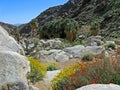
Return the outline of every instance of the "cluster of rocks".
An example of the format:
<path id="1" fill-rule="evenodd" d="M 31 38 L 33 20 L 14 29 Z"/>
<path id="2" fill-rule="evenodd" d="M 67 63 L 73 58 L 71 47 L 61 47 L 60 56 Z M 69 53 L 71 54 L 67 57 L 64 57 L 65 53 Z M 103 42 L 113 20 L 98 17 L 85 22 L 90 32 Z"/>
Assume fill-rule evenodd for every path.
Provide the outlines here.
<path id="1" fill-rule="evenodd" d="M 46 50 L 42 50 L 36 53 L 35 53 L 32 55 L 31 56 L 38 59 L 39 60 L 41 60 L 39 61 L 43 63 L 48 62 L 63 62 L 68 61 L 71 57 L 71 55 L 67 53 L 62 50 L 54 49 L 52 49 L 48 51 Z"/>
<path id="2" fill-rule="evenodd" d="M 97 56 L 98 55 L 99 55 L 103 54 L 104 50 L 105 50 L 102 45 L 103 45 L 104 42 L 102 41 L 101 36 L 93 36 L 95 37 L 90 37 L 89 42 L 88 40 L 87 46 L 79 45 L 74 46 L 70 47 L 66 47 L 62 49 L 57 49 L 62 45 L 64 44 L 59 40 L 61 39 L 57 39 L 47 40 L 46 42 L 43 40 L 38 41 L 43 43 L 42 44 L 41 46 L 43 47 L 44 46 L 45 48 L 50 47 L 52 48 L 49 50 L 45 50 L 47 49 L 43 50 L 35 51 L 35 52 L 30 54 L 32 57 L 37 58 L 41 62 L 45 63 L 46 62 L 64 62 L 70 60 L 72 58 L 81 58 L 84 54 L 89 53 L 90 53 Z M 54 46 L 58 46 L 57 48 Z M 56 49 L 53 49 L 54 48 Z"/>
<path id="3" fill-rule="evenodd" d="M 43 50 L 56 49 L 54 48 L 58 49 L 64 46 L 62 42 L 61 42 L 59 38 L 52 39 L 48 40 L 41 40 L 38 38 L 33 37 L 35 38 L 28 38 L 30 37 L 26 38 L 22 38 L 20 41 L 21 46 L 24 48 L 26 54 L 32 54 L 32 53 L 40 51 L 41 50 Z"/>
<path id="4" fill-rule="evenodd" d="M 64 43 L 58 38 L 46 40 L 41 40 L 37 38 L 33 37 L 35 38 L 23 38 L 20 42 L 26 52 L 26 54 L 31 56 L 39 60 L 43 63 L 48 62 L 63 62 L 67 61 L 72 58 L 81 58 L 85 54 L 90 53 L 96 56 L 99 56 L 105 54 L 109 58 L 108 53 L 109 52 L 105 51 L 105 45 L 108 45 L 112 43 L 115 44 L 115 43 L 119 44 L 119 40 L 113 41 L 103 41 L 103 38 L 100 36 L 92 36 L 90 37 L 89 37 L 87 42 L 85 46 L 81 45 L 77 45 L 69 47 L 65 47 Z"/>
<path id="5" fill-rule="evenodd" d="M 84 54 L 89 53 L 90 53 L 96 56 L 103 54 L 105 49 L 104 46 L 105 42 L 106 44 L 111 43 L 111 41 L 103 42 L 102 38 L 100 37 L 102 36 L 93 36 L 89 38 L 87 43 L 86 46 L 80 45 L 78 45 L 70 47 L 65 47 L 64 49 L 64 45 L 62 41 L 61 42 L 59 38 L 58 38 L 47 40 L 40 40 L 37 38 L 23 38 L 20 42 L 21 44 L 24 48 L 26 52 L 26 53 L 35 58 L 39 60 L 43 63 L 48 62 L 64 62 L 70 60 L 72 58 L 81 58 Z"/>
<path id="6" fill-rule="evenodd" d="M 101 36 L 91 36 L 88 40 L 87 45 L 90 46 L 100 46 L 104 44 L 104 43 Z"/>

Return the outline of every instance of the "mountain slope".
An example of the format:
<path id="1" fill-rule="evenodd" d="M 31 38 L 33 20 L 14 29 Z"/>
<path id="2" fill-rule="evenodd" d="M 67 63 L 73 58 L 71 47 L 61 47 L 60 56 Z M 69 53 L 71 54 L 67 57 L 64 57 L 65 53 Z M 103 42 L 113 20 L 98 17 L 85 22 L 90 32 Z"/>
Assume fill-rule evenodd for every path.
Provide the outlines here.
<path id="1" fill-rule="evenodd" d="M 6 30 L 8 30 L 6 31 L 10 34 L 13 34 L 14 28 L 15 28 L 17 27 L 11 24 L 0 22 L 0 26 L 1 26 Z"/>
<path id="2" fill-rule="evenodd" d="M 120 0 L 69 0 L 68 2 L 63 5 L 57 6 L 50 8 L 43 12 L 38 16 L 34 19 L 37 19 L 39 26 L 43 25 L 45 22 L 50 21 L 54 19 L 63 18 L 72 18 L 79 22 L 80 25 L 88 25 L 92 22 L 97 20 L 98 21 L 100 22 L 101 28 L 101 35 L 107 38 L 113 37 L 111 38 L 116 38 L 120 37 Z M 24 26 L 20 31 L 20 33 L 29 33 L 31 31 L 30 24 L 32 22 L 30 22 Z"/>

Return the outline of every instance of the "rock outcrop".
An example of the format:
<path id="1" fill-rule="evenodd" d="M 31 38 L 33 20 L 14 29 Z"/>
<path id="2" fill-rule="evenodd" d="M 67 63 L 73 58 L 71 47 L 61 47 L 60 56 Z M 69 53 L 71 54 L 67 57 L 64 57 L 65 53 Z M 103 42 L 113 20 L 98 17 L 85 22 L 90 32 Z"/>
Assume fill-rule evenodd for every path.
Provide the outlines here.
<path id="1" fill-rule="evenodd" d="M 89 37 L 87 44 L 89 46 L 100 46 L 104 44 L 103 40 L 102 42 L 102 37 L 100 36 L 93 36 Z"/>
<path id="2" fill-rule="evenodd" d="M 21 46 L 24 48 L 26 54 L 32 55 L 30 54 L 38 52 L 41 50 L 57 49 L 61 49 L 59 48 L 64 47 L 64 45 L 60 40 L 59 38 L 52 39 L 48 40 L 41 40 L 38 38 L 24 38 L 21 40 L 20 41 Z"/>
<path id="3" fill-rule="evenodd" d="M 26 77 L 27 77 L 27 73 L 30 72 L 29 63 L 24 56 L 21 55 L 15 52 L 4 50 L 5 51 L 0 51 L 0 90 L 4 90 L 3 88 L 9 88 L 9 85 L 11 89 L 10 90 L 29 90 L 28 86 L 27 82 L 28 84 Z M 9 90 L 9 89 L 5 89 L 5 90 Z"/>
<path id="4" fill-rule="evenodd" d="M 46 50 L 42 50 L 36 53 L 31 57 L 33 57 L 37 58 L 39 60 L 41 60 L 39 61 L 43 63 L 48 62 L 63 62 L 68 61 L 71 56 L 71 55 L 61 50 L 52 49 L 48 51 Z"/>
<path id="5" fill-rule="evenodd" d="M 100 56 L 100 55 L 104 54 L 104 48 L 101 46 L 89 46 L 85 47 L 80 45 L 76 45 L 78 46 L 68 47 L 63 50 L 68 53 L 74 57 L 75 58 L 80 58 L 84 55 L 88 53 L 90 53 L 96 56 Z"/>
<path id="6" fill-rule="evenodd" d="M 0 26 L 0 50 L 7 50 L 19 53 L 20 54 L 24 55 L 24 51 L 22 47 L 17 43 L 13 37 L 9 36 L 8 32 L 3 28 Z"/>
<path id="7" fill-rule="evenodd" d="M 19 54 L 24 54 L 24 52 L 21 46 L 10 36 L 9 35 L 0 25 L 0 90 L 29 90 L 29 88 L 27 80 L 28 73 L 30 72 L 30 66 L 28 61 L 27 61 L 26 57 L 25 57 Z"/>
<path id="8" fill-rule="evenodd" d="M 81 45 L 76 45 L 78 46 L 69 47 L 65 48 L 64 51 L 70 54 L 74 57 L 76 58 L 80 57 L 80 52 L 85 49 L 85 47 Z"/>

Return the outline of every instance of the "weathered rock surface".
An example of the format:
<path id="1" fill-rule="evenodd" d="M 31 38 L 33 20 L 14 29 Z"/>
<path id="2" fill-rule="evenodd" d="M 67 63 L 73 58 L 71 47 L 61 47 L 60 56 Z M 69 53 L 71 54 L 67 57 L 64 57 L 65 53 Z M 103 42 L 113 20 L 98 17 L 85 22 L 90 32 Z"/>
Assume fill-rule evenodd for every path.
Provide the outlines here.
<path id="1" fill-rule="evenodd" d="M 64 62 L 69 60 L 70 56 L 69 54 L 61 50 L 52 49 L 48 51 L 46 50 L 42 50 L 36 53 L 34 53 L 36 54 L 32 56 L 36 58 L 39 60 L 41 60 L 39 61 L 43 63 L 48 62 L 57 62 L 55 61 L 60 62 Z"/>
<path id="2" fill-rule="evenodd" d="M 65 48 L 64 51 L 72 55 L 72 56 L 76 58 L 80 58 L 85 54 L 90 53 L 97 56 L 97 55 L 101 55 L 104 51 L 104 48 L 101 46 L 88 46 L 86 47 L 79 45 L 71 47 L 69 47 Z"/>
<path id="3" fill-rule="evenodd" d="M 104 48 L 101 46 L 87 46 L 86 48 L 81 51 L 81 55 L 83 55 L 87 53 L 90 53 L 96 56 L 99 55 L 100 55 L 104 52 Z"/>
<path id="4" fill-rule="evenodd" d="M 15 52 L 9 51 L 0 51 L 0 63 L 1 61 L 0 66 L 0 90 L 3 90 L 1 89 L 2 87 L 3 86 L 11 84 L 9 85 L 14 86 L 10 88 L 19 88 L 19 90 L 22 90 L 23 87 L 25 90 L 29 90 L 28 88 L 27 81 L 26 76 L 27 78 L 27 73 L 30 72 L 30 68 L 29 63 L 24 56 L 21 55 Z M 13 89 L 10 89 L 10 90 L 14 90 Z M 7 90 L 8 90 L 8 89 L 4 89 Z M 18 89 L 14 89 L 15 90 L 16 90 Z"/>
<path id="5" fill-rule="evenodd" d="M 65 48 L 64 51 L 70 54 L 74 57 L 76 58 L 81 56 L 79 54 L 83 49 L 84 51 L 85 47 L 81 45 L 76 45 L 78 46 L 69 47 Z"/>
<path id="6" fill-rule="evenodd" d="M 59 38 L 55 38 L 55 39 L 48 40 L 43 44 L 47 47 L 54 48 L 57 48 L 61 46 L 62 44 L 62 43 Z"/>
<path id="7" fill-rule="evenodd" d="M 24 51 L 22 47 L 18 44 L 17 43 L 13 37 L 9 36 L 8 32 L 0 26 L 0 46 L 3 47 L 4 47 L 4 49 L 15 52 L 19 53 L 23 55 L 24 55 Z"/>
<path id="8" fill-rule="evenodd" d="M 75 90 L 120 90 L 120 86 L 119 85 L 111 84 L 92 84 L 90 85 L 84 86 L 78 89 Z"/>
<path id="9" fill-rule="evenodd" d="M 24 38 L 21 40 L 20 41 L 21 47 L 22 45 L 24 49 L 26 54 L 31 54 L 35 52 L 37 52 L 41 50 L 57 49 L 61 49 L 59 48 L 63 47 L 63 43 L 61 42 L 59 38 L 52 39 L 46 40 L 41 39 L 41 40 L 38 38 L 34 38 L 36 37 L 32 38 Z"/>
<path id="10" fill-rule="evenodd" d="M 91 46 L 100 46 L 104 44 L 103 40 L 102 42 L 102 37 L 100 36 L 91 36 L 88 40 L 88 44 L 86 45 Z"/>
<path id="11" fill-rule="evenodd" d="M 27 57 L 25 57 L 19 54 L 24 54 L 24 52 L 21 46 L 17 44 L 17 42 L 10 36 L 8 34 L 0 25 L 0 90 L 29 90 L 29 88 L 27 80 L 28 72 L 30 72 L 30 67 L 29 63 L 26 58 Z"/>

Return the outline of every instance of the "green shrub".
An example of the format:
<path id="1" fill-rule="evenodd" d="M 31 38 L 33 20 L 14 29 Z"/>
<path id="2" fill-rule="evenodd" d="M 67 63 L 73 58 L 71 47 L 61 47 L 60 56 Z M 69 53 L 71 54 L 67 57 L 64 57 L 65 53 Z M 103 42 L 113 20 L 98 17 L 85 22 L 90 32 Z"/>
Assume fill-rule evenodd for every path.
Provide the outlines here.
<path id="1" fill-rule="evenodd" d="M 106 49 L 109 49 L 110 48 L 114 50 L 116 46 L 114 43 L 109 43 L 111 44 L 106 45 Z"/>
<path id="2" fill-rule="evenodd" d="M 50 63 L 46 63 L 44 64 L 46 67 L 48 72 L 49 71 L 57 70 L 57 63 L 56 62 L 52 63 L 48 62 Z"/>
<path id="3" fill-rule="evenodd" d="M 43 79 L 46 74 L 46 67 L 43 65 L 37 60 L 30 57 L 28 57 L 28 59 L 30 62 L 31 71 L 30 74 L 29 78 L 32 83 L 36 82 Z"/>
<path id="4" fill-rule="evenodd" d="M 92 61 L 94 57 L 93 54 L 89 53 L 87 54 L 85 54 L 82 58 L 83 61 Z"/>
<path id="5" fill-rule="evenodd" d="M 95 30 L 100 28 L 100 23 L 97 21 L 95 21 L 91 23 L 91 29 Z"/>

